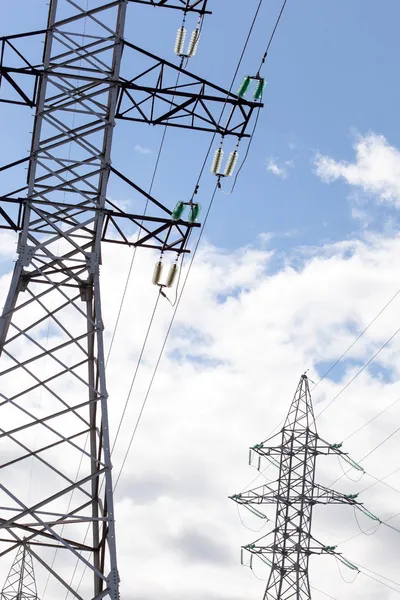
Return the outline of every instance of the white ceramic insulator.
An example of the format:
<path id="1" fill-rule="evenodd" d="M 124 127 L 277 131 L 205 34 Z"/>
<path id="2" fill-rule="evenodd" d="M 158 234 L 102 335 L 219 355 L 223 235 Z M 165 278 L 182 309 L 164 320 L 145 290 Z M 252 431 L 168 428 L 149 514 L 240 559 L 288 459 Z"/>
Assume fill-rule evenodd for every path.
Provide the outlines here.
<path id="1" fill-rule="evenodd" d="M 185 27 L 184 28 L 183 26 L 179 28 L 177 32 L 175 45 L 174 50 L 175 54 L 179 56 L 183 54 L 185 41 L 186 37 L 186 32 L 187 34 Z"/>
<path id="2" fill-rule="evenodd" d="M 228 177 L 232 175 L 238 160 L 238 152 L 239 151 L 235 150 L 230 153 L 230 154 L 227 161 L 224 172 L 224 177 Z"/>
<path id="3" fill-rule="evenodd" d="M 163 266 L 161 261 L 157 262 L 154 268 L 152 281 L 154 285 L 158 285 L 160 281 L 162 274 Z"/>
<path id="4" fill-rule="evenodd" d="M 211 172 L 216 175 L 220 174 L 220 170 L 223 158 L 224 152 L 222 148 L 217 148 L 214 154 L 214 155 L 211 168 Z"/>
<path id="5" fill-rule="evenodd" d="M 166 287 L 171 288 L 173 285 L 175 281 L 178 271 L 178 265 L 175 263 L 171 265 L 167 278 L 166 283 Z"/>
<path id="6" fill-rule="evenodd" d="M 187 55 L 190 57 L 194 57 L 197 51 L 200 37 L 200 30 L 201 29 L 197 28 L 192 32 L 189 43 Z"/>

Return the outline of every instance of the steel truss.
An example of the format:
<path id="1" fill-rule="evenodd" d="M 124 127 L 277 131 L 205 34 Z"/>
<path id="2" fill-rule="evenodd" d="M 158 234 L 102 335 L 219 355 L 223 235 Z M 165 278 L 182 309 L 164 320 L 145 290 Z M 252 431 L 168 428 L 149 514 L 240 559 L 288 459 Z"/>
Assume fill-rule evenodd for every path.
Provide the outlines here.
<path id="1" fill-rule="evenodd" d="M 35 575 L 32 557 L 29 547 L 25 541 L 20 546 L 11 568 L 4 586 L 1 593 L 0 600 L 38 600 Z"/>
<path id="2" fill-rule="evenodd" d="M 47 29 L 0 38 L 0 101 L 36 109 L 30 155 L 0 168 L 0 178 L 28 164 L 27 185 L 0 187 L 0 227 L 19 232 L 16 263 L 0 322 L 0 425 L 0 559 L 28 544 L 50 598 L 71 597 L 80 600 L 119 599 L 108 410 L 99 273 L 102 241 L 147 247 L 179 254 L 187 251 L 188 236 L 195 223 L 172 219 L 172 211 L 111 165 L 112 137 L 116 119 L 131 118 L 149 123 L 185 126 L 243 137 L 253 109 L 260 104 L 245 101 L 184 71 L 180 87 L 174 90 L 166 77 L 176 77 L 177 67 L 123 41 L 127 0 L 91 0 L 90 10 L 85 10 L 87 0 L 50 0 Z M 109 177 L 120 177 L 133 192 L 148 200 L 152 211 L 147 215 L 127 214 L 106 197 Z M 142 54 L 154 66 L 127 79 L 120 76 L 123 50 Z M 45 41 L 42 63 L 36 65 L 22 53 L 19 43 L 29 38 Z M 145 113 L 142 94 L 169 107 Z M 223 107 L 230 108 L 225 126 L 220 126 L 213 115 Z M 181 0 L 160 2 L 146 4 L 181 9 Z M 193 0 L 186 7 L 201 13 L 207 3 Z M 152 91 L 146 78 L 149 74 L 157 79 Z M 138 240 L 131 242 L 132 228 L 139 230 Z M 127 100 L 134 103 L 127 111 L 123 106 Z"/>
<path id="3" fill-rule="evenodd" d="M 207 6 L 208 0 L 128 0 L 129 2 L 133 2 L 143 4 L 151 5 L 151 6 L 168 8 L 180 10 L 186 13 L 191 12 L 202 14 L 211 14 L 211 12 L 206 10 Z"/>
<path id="4" fill-rule="evenodd" d="M 204 79 L 124 40 L 121 47 L 132 65 L 147 63 L 145 67 L 127 77 L 120 76 L 114 83 L 117 94 L 116 119 L 204 131 L 215 132 L 223 136 L 249 137 L 247 130 L 254 111 L 263 106 L 260 102 L 246 100 Z M 57 67 L 48 72 L 48 79 L 57 87 L 67 79 L 72 82 L 79 80 L 83 84 L 75 88 L 75 94 L 80 96 L 80 113 L 87 111 L 82 101 L 87 100 L 95 108 L 99 97 L 109 84 L 103 71 L 96 71 L 100 55 L 109 49 L 109 39 L 95 39 L 80 48 L 72 37 L 68 35 L 68 46 L 73 45 L 77 60 L 71 62 L 68 58 L 71 51 L 66 51 L 55 58 Z M 0 102 L 36 107 L 38 103 L 39 81 L 43 74 L 43 69 L 30 63 L 18 47 L 18 42 L 32 35 L 44 36 L 46 30 L 1 38 L 0 69 Z M 55 93 L 52 101 L 57 110 L 72 111 L 77 98 L 65 98 L 61 87 L 59 94 Z M 85 70 L 79 69 L 76 63 L 83 55 L 92 67 Z M 177 86 L 177 74 L 180 82 Z M 221 113 L 227 114 L 221 119 Z"/>
<path id="5" fill-rule="evenodd" d="M 350 504 L 373 519 L 378 519 L 356 500 L 357 495 L 345 495 L 315 483 L 316 460 L 317 456 L 335 454 L 340 456 L 358 470 L 363 470 L 341 450 L 341 444 L 330 444 L 321 438 L 317 433 L 307 375 L 302 375 L 287 417 L 281 432 L 250 449 L 250 463 L 254 454 L 258 456 L 258 469 L 260 469 L 260 459 L 265 458 L 279 468 L 279 477 L 274 484 L 261 486 L 230 497 L 237 503 L 247 508 L 254 514 L 265 519 L 265 515 L 260 509 L 263 505 L 276 504 L 275 525 L 271 532 L 241 549 L 250 553 L 250 568 L 253 564 L 253 557 L 256 556 L 271 567 L 270 574 L 263 600 L 309 600 L 311 595 L 308 571 L 310 554 L 333 554 L 350 569 L 358 569 L 334 550 L 335 546 L 326 546 L 314 538 L 311 531 L 313 506 L 317 504 Z M 280 443 L 276 445 L 269 445 L 279 435 Z M 273 539 L 268 542 L 270 535 Z"/>

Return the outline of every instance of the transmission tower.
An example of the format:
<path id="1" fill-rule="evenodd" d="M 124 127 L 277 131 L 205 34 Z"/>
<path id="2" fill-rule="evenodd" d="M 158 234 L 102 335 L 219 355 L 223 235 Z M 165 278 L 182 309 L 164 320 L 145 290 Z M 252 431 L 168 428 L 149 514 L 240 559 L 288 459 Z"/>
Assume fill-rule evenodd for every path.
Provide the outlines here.
<path id="1" fill-rule="evenodd" d="M 50 598 L 64 597 L 118 600 L 119 594 L 110 440 L 99 273 L 102 241 L 151 248 L 175 258 L 188 251 L 187 244 L 198 211 L 188 193 L 189 216 L 184 220 L 181 208 L 177 211 L 145 191 L 111 163 L 113 131 L 117 122 L 129 121 L 207 131 L 239 139 L 248 136 L 247 127 L 254 110 L 261 107 L 260 101 L 248 101 L 123 39 L 127 6 L 136 3 L 196 13 L 200 19 L 207 13 L 207 0 L 91 0 L 89 10 L 86 0 L 50 0 L 47 26 L 41 30 L 0 37 L 0 102 L 30 107 L 35 112 L 30 154 L 0 168 L 0 227 L 18 233 L 17 259 L 0 321 L 1 383 L 0 428 L 0 559 L 6 559 L 26 538 L 32 556 L 40 566 Z M 151 208 L 143 214 L 129 214 L 111 202 L 106 194 L 109 178 L 119 178 L 137 196 L 146 200 Z M 26 55 L 26 48 L 39 48 L 43 40 L 43 59 L 38 62 Z M 140 230 L 137 239 L 132 242 L 132 228 Z M 121 74 L 122 56 L 125 62 L 124 78 Z M 26 185 L 21 172 L 27 166 Z"/>
<path id="2" fill-rule="evenodd" d="M 33 562 L 29 547 L 24 541 L 20 547 L 11 568 L 7 579 L 1 593 L 1 600 L 38 600 Z"/>
<path id="3" fill-rule="evenodd" d="M 318 436 L 307 376 L 302 374 L 282 430 L 261 443 L 256 445 L 250 449 L 250 464 L 254 452 L 258 459 L 257 468 L 261 469 L 261 458 L 265 458 L 279 469 L 279 477 L 273 485 L 266 484 L 230 497 L 235 501 L 249 509 L 254 514 L 265 520 L 265 514 L 258 507 L 269 504 L 276 504 L 275 523 L 274 528 L 265 536 L 242 548 L 242 564 L 244 564 L 243 550 L 250 553 L 249 567 L 253 568 L 253 557 L 257 556 L 271 568 L 263 600 L 309 600 L 311 596 L 308 570 L 310 554 L 328 554 L 333 555 L 350 569 L 359 569 L 336 551 L 336 546 L 325 546 L 312 536 L 312 516 L 313 506 L 317 504 L 350 504 L 374 520 L 379 520 L 356 500 L 357 494 L 345 495 L 315 483 L 316 459 L 318 455 L 338 455 L 357 470 L 364 470 L 341 450 L 341 444 L 330 444 Z M 277 441 L 277 435 L 280 439 L 277 445 L 270 445 L 273 440 Z"/>

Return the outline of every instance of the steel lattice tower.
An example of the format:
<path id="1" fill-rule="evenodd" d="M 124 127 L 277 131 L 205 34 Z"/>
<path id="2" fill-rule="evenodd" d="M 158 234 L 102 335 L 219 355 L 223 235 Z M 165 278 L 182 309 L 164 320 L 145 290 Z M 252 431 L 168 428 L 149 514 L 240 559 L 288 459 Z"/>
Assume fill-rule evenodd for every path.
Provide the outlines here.
<path id="1" fill-rule="evenodd" d="M 357 570 L 355 566 L 335 551 L 335 546 L 325 546 L 312 536 L 312 513 L 314 505 L 331 503 L 352 505 L 372 518 L 377 518 L 356 500 L 357 494 L 345 495 L 315 483 L 316 461 L 318 455 L 338 454 L 356 469 L 363 470 L 341 450 L 341 444 L 330 444 L 318 437 L 307 375 L 302 375 L 281 432 L 250 449 L 250 462 L 254 451 L 258 456 L 258 470 L 261 466 L 261 457 L 265 458 L 279 468 L 279 476 L 275 484 L 261 486 L 231 497 L 234 501 L 248 508 L 259 517 L 266 518 L 258 507 L 267 504 L 276 504 L 275 523 L 273 530 L 255 542 L 242 548 L 250 553 L 250 565 L 252 569 L 254 556 L 258 557 L 271 567 L 265 593 L 264 600 L 310 600 L 311 594 L 308 569 L 309 565 L 309 557 L 313 554 L 333 554 L 348 567 Z M 277 445 L 269 445 L 278 435 L 281 442 Z M 268 544 L 268 536 L 274 537 Z"/>
<path id="2" fill-rule="evenodd" d="M 40 569 L 51 599 L 68 596 L 80 599 L 119 598 L 110 441 L 99 274 L 102 241 L 152 248 L 175 256 L 187 251 L 189 232 L 200 224 L 174 216 L 172 209 L 140 188 L 111 164 L 113 129 L 122 120 L 208 131 L 225 136 L 245 137 L 251 114 L 262 104 L 245 100 L 124 40 L 124 25 L 128 5 L 135 2 L 205 15 L 207 0 L 92 0 L 88 10 L 86 0 L 50 0 L 47 26 L 42 30 L 0 37 L 0 102 L 31 107 L 35 112 L 30 155 L 0 168 L 0 227 L 19 233 L 16 264 L 0 321 L 0 424 L 0 560 L 27 543 Z M 119 178 L 150 205 L 147 214 L 126 213 L 107 198 L 107 184 L 111 177 Z M 23 44 L 28 37 L 31 43 L 44 41 L 43 61 L 35 65 L 24 53 Z M 27 183 L 10 188 L 10 173 L 28 165 Z M 121 60 L 124 53 L 129 77 L 121 77 Z M 138 238 L 133 242 L 128 228 L 138 228 Z M 225 107 L 226 119 L 218 117 Z"/>
<path id="3" fill-rule="evenodd" d="M 35 576 L 32 557 L 27 543 L 22 543 L 18 551 L 9 573 L 7 580 L 1 592 L 1 600 L 38 600 Z"/>

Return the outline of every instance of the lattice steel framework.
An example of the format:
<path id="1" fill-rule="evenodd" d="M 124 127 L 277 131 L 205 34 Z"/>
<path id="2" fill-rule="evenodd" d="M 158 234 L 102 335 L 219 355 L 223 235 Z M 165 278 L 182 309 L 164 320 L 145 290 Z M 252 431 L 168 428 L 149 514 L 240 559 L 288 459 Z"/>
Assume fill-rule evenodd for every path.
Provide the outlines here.
<path id="1" fill-rule="evenodd" d="M 1 600 L 38 600 L 34 568 L 33 563 L 32 556 L 30 552 L 29 547 L 26 543 L 22 543 L 15 558 L 4 586 L 1 593 Z"/>
<path id="2" fill-rule="evenodd" d="M 259 509 L 266 504 L 276 504 L 275 523 L 273 530 L 258 540 L 242 548 L 242 563 L 244 550 L 250 553 L 249 567 L 253 567 L 253 557 L 256 556 L 271 567 L 270 574 L 263 600 L 310 600 L 311 594 L 308 571 L 310 554 L 333 554 L 350 569 L 358 569 L 335 550 L 335 546 L 325 546 L 312 536 L 312 507 L 317 504 L 350 504 L 373 519 L 378 519 L 356 500 L 357 494 L 345 495 L 315 483 L 316 459 L 318 455 L 337 454 L 358 470 L 363 470 L 341 450 L 341 444 L 330 444 L 321 438 L 317 433 L 307 375 L 302 375 L 281 432 L 250 449 L 250 462 L 254 453 L 258 455 L 258 469 L 261 469 L 261 457 L 265 458 L 279 468 L 279 477 L 274 484 L 261 486 L 230 497 L 237 503 L 246 507 L 254 514 L 265 519 L 265 514 Z M 281 442 L 277 445 L 269 445 L 278 435 Z M 273 539 L 270 543 L 267 539 L 270 535 Z"/>
<path id="3" fill-rule="evenodd" d="M 0 101 L 36 109 L 30 155 L 0 168 L 6 183 L 0 182 L 0 227 L 19 232 L 17 259 L 0 322 L 0 423 L 0 559 L 27 544 L 41 572 L 49 598 L 71 597 L 81 599 L 119 598 L 110 444 L 99 273 L 102 240 L 153 248 L 178 254 L 187 251 L 188 235 L 196 223 L 172 219 L 172 211 L 111 165 L 112 138 L 117 117 L 124 118 L 122 103 L 133 100 L 131 116 L 145 123 L 175 125 L 179 117 L 183 126 L 243 137 L 253 110 L 261 104 L 246 101 L 185 71 L 180 82 L 193 88 L 175 89 L 167 77 L 176 79 L 177 67 L 124 42 L 123 36 L 128 0 L 90 0 L 90 10 L 85 0 L 50 0 L 47 28 L 43 30 L 0 38 Z M 126 213 L 107 199 L 107 184 L 110 176 L 120 178 L 137 194 L 147 199 L 151 209 L 146 215 Z M 124 50 L 140 53 L 154 65 L 132 73 L 130 77 L 121 77 L 121 59 Z M 19 44 L 44 38 L 43 63 L 33 65 Z M 141 2 L 169 8 L 205 9 L 206 1 L 175 2 Z M 28 164 L 27 185 L 10 186 L 12 169 L 22 169 Z M 214 111 L 229 107 L 225 125 L 213 117 Z M 127 225 L 139 228 L 138 240 L 132 243 Z M 143 111 L 149 97 L 153 98 L 150 113 Z M 156 112 L 157 101 L 164 104 L 165 110 Z M 153 86 L 146 77 L 156 75 Z M 202 121 L 197 128 L 194 118 Z"/>

